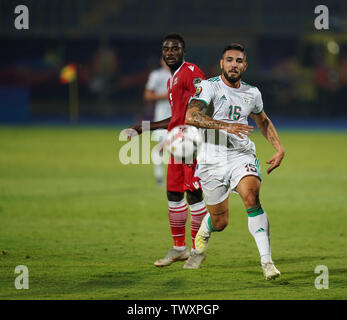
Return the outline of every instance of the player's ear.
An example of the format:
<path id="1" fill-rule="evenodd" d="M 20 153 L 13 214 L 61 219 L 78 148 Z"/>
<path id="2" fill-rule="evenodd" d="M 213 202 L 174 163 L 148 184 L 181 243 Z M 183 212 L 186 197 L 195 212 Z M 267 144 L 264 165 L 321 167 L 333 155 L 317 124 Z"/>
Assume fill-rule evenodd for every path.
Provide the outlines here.
<path id="1" fill-rule="evenodd" d="M 220 69 L 223 70 L 223 59 L 220 59 Z"/>

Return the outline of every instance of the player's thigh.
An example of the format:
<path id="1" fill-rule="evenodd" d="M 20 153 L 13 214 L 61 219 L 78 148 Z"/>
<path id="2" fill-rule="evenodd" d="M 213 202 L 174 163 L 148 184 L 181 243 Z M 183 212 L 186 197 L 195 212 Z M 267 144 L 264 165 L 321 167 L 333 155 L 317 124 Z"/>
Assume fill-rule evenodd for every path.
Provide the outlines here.
<path id="1" fill-rule="evenodd" d="M 185 191 L 187 196 L 187 200 L 189 204 L 192 204 L 197 203 L 203 201 L 202 191 L 199 177 L 195 176 L 196 170 L 196 161 L 194 161 L 194 163 L 187 165 L 188 164 L 183 164 L 184 172 L 184 183 L 183 181 Z"/>
<path id="2" fill-rule="evenodd" d="M 208 206 L 212 206 L 222 204 L 229 196 L 231 191 L 230 186 L 228 179 L 226 179 L 228 170 L 228 165 L 221 168 L 219 166 L 209 165 L 199 165 L 198 174 L 202 188 L 203 193 L 205 202 Z"/>
<path id="3" fill-rule="evenodd" d="M 210 215 L 219 216 L 225 214 L 229 212 L 228 203 L 229 197 L 226 198 L 226 199 L 221 202 L 217 204 L 211 205 L 207 205 L 208 210 L 210 214 Z"/>
<path id="4" fill-rule="evenodd" d="M 167 176 L 167 191 L 177 192 L 182 193 L 184 193 L 185 189 L 184 188 L 184 171 L 183 164 L 168 163 Z"/>
<path id="5" fill-rule="evenodd" d="M 183 164 L 184 176 L 184 180 L 183 182 L 185 191 L 189 191 L 194 193 L 196 191 L 201 189 L 200 179 L 196 175 L 196 166 L 197 164 L 195 160 L 192 164 Z"/>

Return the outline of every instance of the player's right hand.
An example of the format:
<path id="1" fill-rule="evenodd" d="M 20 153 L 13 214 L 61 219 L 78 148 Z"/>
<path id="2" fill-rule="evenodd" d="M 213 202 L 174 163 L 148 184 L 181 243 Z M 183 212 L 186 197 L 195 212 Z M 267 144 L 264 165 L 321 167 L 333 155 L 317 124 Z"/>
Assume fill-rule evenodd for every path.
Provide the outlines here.
<path id="1" fill-rule="evenodd" d="M 250 131 L 251 133 L 254 129 L 254 127 L 249 125 L 238 123 L 228 123 L 226 126 L 225 130 L 230 133 L 234 134 L 241 138 L 243 138 L 241 134 L 243 134 L 249 136 L 250 136 Z"/>

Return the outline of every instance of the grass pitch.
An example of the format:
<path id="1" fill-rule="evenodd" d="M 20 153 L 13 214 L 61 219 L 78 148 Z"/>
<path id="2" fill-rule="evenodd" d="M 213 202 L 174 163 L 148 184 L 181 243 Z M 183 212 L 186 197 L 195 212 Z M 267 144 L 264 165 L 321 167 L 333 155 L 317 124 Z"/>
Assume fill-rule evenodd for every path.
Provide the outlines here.
<path id="1" fill-rule="evenodd" d="M 262 204 L 269 216 L 271 226 L 272 256 L 282 275 L 277 281 L 264 281 L 255 242 L 248 230 L 245 210 L 238 196 L 232 195 L 230 201 L 230 224 L 223 232 L 213 234 L 209 245 L 207 258 L 200 270 L 184 270 L 180 261 L 167 268 L 154 268 L 153 261 L 165 255 L 172 243 L 169 230 L 165 190 L 156 187 L 151 165 L 122 165 L 118 158 L 119 149 L 125 143 L 118 140 L 119 131 L 111 129 L 28 127 L 0 127 L 0 299 L 116 299 L 120 300 L 231 299 L 347 299 L 347 211 L 345 206 L 347 191 L 347 133 L 278 131 L 287 152 L 283 165 L 267 176 L 265 161 L 271 157 L 273 149 L 258 132 L 252 135 L 262 167 L 263 181 L 261 193 Z M 19 264 L 29 268 L 29 290 L 16 290 L 14 283 L 17 276 L 14 271 Z M 320 265 L 328 266 L 329 273 L 329 289 L 316 289 L 314 283 L 316 277 L 315 268 Z M 186 238 L 191 246 L 188 224 Z"/>

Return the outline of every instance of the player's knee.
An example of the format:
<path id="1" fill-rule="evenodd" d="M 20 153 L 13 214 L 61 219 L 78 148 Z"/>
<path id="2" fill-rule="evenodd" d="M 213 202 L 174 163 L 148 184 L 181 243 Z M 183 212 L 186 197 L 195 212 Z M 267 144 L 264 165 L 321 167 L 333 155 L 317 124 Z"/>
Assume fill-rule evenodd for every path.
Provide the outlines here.
<path id="1" fill-rule="evenodd" d="M 213 226 L 216 231 L 223 231 L 227 226 L 229 222 L 229 216 L 228 211 L 226 211 L 222 213 L 214 216 L 213 222 Z"/>
<path id="2" fill-rule="evenodd" d="M 228 223 L 229 222 L 222 221 L 217 223 L 214 226 L 214 227 L 216 230 L 216 231 L 220 232 L 224 230 L 227 227 Z"/>
<path id="3" fill-rule="evenodd" d="M 219 221 L 214 224 L 214 228 L 219 232 L 224 230 L 227 226 L 228 225 L 228 221 L 227 221 L 221 220 L 223 221 Z"/>
<path id="4" fill-rule="evenodd" d="M 199 190 L 191 191 L 187 190 L 186 192 L 187 196 L 187 200 L 188 204 L 192 205 L 193 204 L 203 201 L 202 191 L 200 188 Z"/>
<path id="5" fill-rule="evenodd" d="M 259 205 L 260 203 L 259 196 L 259 192 L 256 190 L 250 190 L 244 195 L 243 196 L 243 201 L 246 207 L 248 208 Z"/>
<path id="6" fill-rule="evenodd" d="M 179 192 L 167 191 L 167 197 L 168 201 L 178 202 L 182 200 L 184 197 L 184 193 Z"/>

